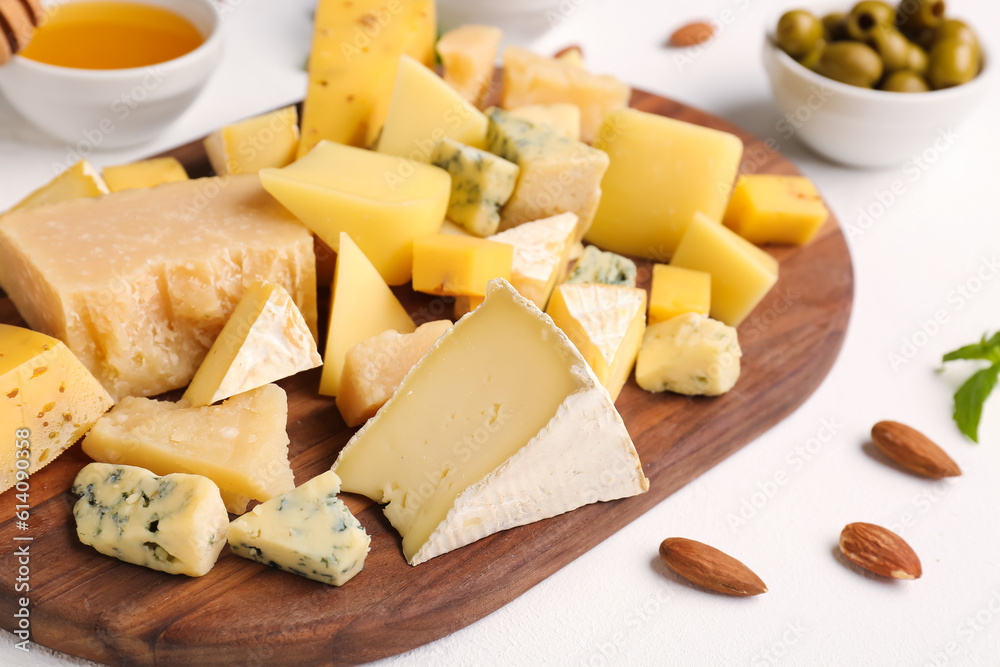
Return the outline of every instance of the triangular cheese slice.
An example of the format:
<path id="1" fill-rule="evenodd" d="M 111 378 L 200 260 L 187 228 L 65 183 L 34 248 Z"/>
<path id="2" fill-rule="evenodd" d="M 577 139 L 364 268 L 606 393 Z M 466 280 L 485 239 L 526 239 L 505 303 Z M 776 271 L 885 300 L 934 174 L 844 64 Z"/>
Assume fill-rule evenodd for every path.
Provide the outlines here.
<path id="1" fill-rule="evenodd" d="M 644 334 L 647 294 L 644 289 L 598 284 L 562 284 L 556 290 L 546 311 L 576 346 L 614 400 L 616 400 L 634 365 Z"/>
<path id="2" fill-rule="evenodd" d="M 109 189 L 100 175 L 90 164 L 87 160 L 81 159 L 61 173 L 48 183 L 33 192 L 13 206 L 10 210 L 29 208 L 73 199 L 93 197 L 109 193 Z"/>
<path id="3" fill-rule="evenodd" d="M 335 396 L 339 393 L 344 362 L 348 350 L 370 337 L 391 329 L 401 333 L 409 333 L 415 330 L 415 324 L 373 265 L 348 235 L 341 232 L 334 280 L 331 290 L 330 318 L 323 370 L 319 392 L 324 395 Z"/>
<path id="4" fill-rule="evenodd" d="M 196 373 L 183 397 L 192 406 L 208 405 L 323 364 L 313 336 L 301 313 L 286 290 L 279 285 L 264 281 L 255 281 L 243 296 Z"/>
<path id="5" fill-rule="evenodd" d="M 501 530 L 551 517 L 593 502 L 632 496 L 648 489 L 635 448 L 609 396 L 571 342 L 554 325 L 552 321 L 502 279 L 489 281 L 485 302 L 446 333 L 406 377 L 391 399 L 345 446 L 333 468 L 343 481 L 343 491 L 360 493 L 386 505 L 384 512 L 403 538 L 403 553 L 412 566 Z"/>

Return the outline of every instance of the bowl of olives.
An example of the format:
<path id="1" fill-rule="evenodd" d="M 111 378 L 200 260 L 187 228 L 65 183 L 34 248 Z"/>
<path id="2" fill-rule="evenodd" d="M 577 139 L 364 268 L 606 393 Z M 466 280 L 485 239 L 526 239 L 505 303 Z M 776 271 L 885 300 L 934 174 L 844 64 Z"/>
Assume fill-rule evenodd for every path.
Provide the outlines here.
<path id="1" fill-rule="evenodd" d="M 853 166 L 878 167 L 902 163 L 926 149 L 965 118 L 987 94 L 992 70 L 983 45 L 972 25 L 949 15 L 944 0 L 902 0 L 896 4 L 866 0 L 850 5 L 831 5 L 826 12 L 795 8 L 783 12 L 771 22 L 764 48 L 764 60 L 777 104 L 790 127 L 807 146 L 832 160 Z"/>

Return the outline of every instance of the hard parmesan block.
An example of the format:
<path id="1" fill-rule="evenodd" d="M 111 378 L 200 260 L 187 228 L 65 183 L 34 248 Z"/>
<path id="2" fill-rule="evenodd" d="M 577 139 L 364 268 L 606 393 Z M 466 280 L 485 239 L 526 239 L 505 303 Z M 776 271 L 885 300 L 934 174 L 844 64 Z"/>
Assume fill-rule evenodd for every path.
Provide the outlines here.
<path id="1" fill-rule="evenodd" d="M 337 496 L 342 482 L 333 471 L 327 471 L 296 488 L 259 505 L 229 524 L 227 535 L 231 550 L 236 555 L 323 583 L 338 586 L 343 585 L 362 570 L 370 546 L 370 538 L 356 518 Z"/>
<path id="2" fill-rule="evenodd" d="M 513 194 L 501 211 L 500 231 L 531 221 L 566 212 L 574 213 L 579 217 L 575 241 L 581 239 L 591 225 L 601 197 L 601 181 L 609 164 L 608 154 L 567 138 L 549 127 L 538 125 L 513 117 L 505 111 L 495 108 L 488 111 L 489 123 L 487 142 L 490 151 L 518 165 L 521 171 Z"/>
<path id="3" fill-rule="evenodd" d="M 634 262 L 627 258 L 608 251 L 602 251 L 594 245 L 587 246 L 571 272 L 566 282 L 572 284 L 596 283 L 632 287 L 636 287 L 637 268 Z"/>
<path id="4" fill-rule="evenodd" d="M 571 61 L 541 56 L 516 46 L 508 46 L 504 52 L 503 89 L 501 105 L 506 110 L 533 104 L 569 103 L 579 107 L 581 116 L 580 139 L 587 144 L 593 142 L 604 117 L 609 113 L 627 107 L 631 96 L 631 90 L 628 85 L 609 75 L 595 75 Z"/>
<path id="5" fill-rule="evenodd" d="M 218 485 L 229 510 L 237 514 L 244 512 L 248 499 L 265 501 L 294 487 L 294 479 L 288 459 L 287 400 L 284 390 L 276 385 L 265 386 L 233 397 L 216 406 L 189 407 L 185 404 L 134 397 L 126 397 L 98 421 L 83 440 L 82 449 L 90 457 L 101 462 L 142 466 L 162 475 L 177 472 L 205 475 Z"/>
<path id="6" fill-rule="evenodd" d="M 466 100 L 480 109 L 488 93 L 492 80 L 498 48 L 502 38 L 502 31 L 497 27 L 481 25 L 464 25 L 445 32 L 437 42 L 437 51 L 442 61 L 444 81 L 455 89 Z"/>
<path id="7" fill-rule="evenodd" d="M 651 325 L 646 329 L 636 363 L 636 379 L 639 386 L 648 391 L 655 392 L 669 391 L 687 395 L 720 395 L 732 389 L 740 374 L 742 352 L 739 343 L 736 329 L 697 313 L 685 313 L 669 320 Z"/>
<path id="8" fill-rule="evenodd" d="M 210 572 L 226 542 L 228 516 L 217 486 L 204 476 L 190 474 L 169 474 L 161 477 L 141 467 L 92 462 L 79 471 L 71 491 L 80 497 L 73 509 L 78 539 L 101 553 L 130 563 L 173 574 L 184 574 L 195 578 Z"/>
<path id="9" fill-rule="evenodd" d="M 12 207 L 11 211 L 80 198 L 95 197 L 109 192 L 108 187 L 97 171 L 85 159 L 81 159 L 58 175 L 51 181 L 33 192 Z"/>
<path id="10" fill-rule="evenodd" d="M 182 164 L 176 158 L 170 157 L 144 160 L 127 164 L 105 167 L 102 171 L 103 178 L 109 190 L 113 192 L 129 189 L 144 189 L 167 183 L 188 180 L 188 175 Z"/>
<path id="11" fill-rule="evenodd" d="M 0 423 L 5 432 L 6 444 L 0 448 L 0 493 L 44 467 L 77 441 L 113 403 L 112 398 L 61 341 L 31 330 L 0 323 Z M 27 429 L 27 433 L 17 433 L 22 429 Z"/>
<path id="12" fill-rule="evenodd" d="M 572 104 L 561 103 L 563 104 L 528 105 L 510 110 L 510 115 L 536 124 L 547 125 L 561 134 L 574 141 L 580 141 L 581 116 L 579 107 Z"/>
<path id="13" fill-rule="evenodd" d="M 256 173 L 265 168 L 281 168 L 296 160 L 299 138 L 298 114 L 295 106 L 290 106 L 250 118 L 219 128 L 204 140 L 205 149 L 213 169 L 218 175 Z"/>
<path id="14" fill-rule="evenodd" d="M 255 280 L 264 279 L 280 285 L 289 292 L 313 333 L 317 323 L 315 265 L 312 237 L 306 227 L 262 189 L 256 175 L 172 182 L 153 189 L 124 191 L 95 199 L 75 200 L 7 214 L 0 225 L 0 283 L 30 326 L 62 340 L 116 399 L 130 395 L 150 396 L 187 385 L 241 297 Z"/>
<path id="15" fill-rule="evenodd" d="M 459 224 L 476 236 L 484 237 L 495 233 L 500 223 L 499 210 L 508 200 L 513 192 L 519 171 L 517 165 L 489 152 L 465 145 L 450 139 L 443 139 L 437 145 L 430 159 L 431 163 L 448 171 L 451 175 L 451 192 L 447 213 L 448 219 Z"/>
<path id="16" fill-rule="evenodd" d="M 340 391 L 337 395 L 336 404 L 347 426 L 356 427 L 371 418 L 390 397 L 410 369 L 453 324 L 448 320 L 426 322 L 411 333 L 400 333 L 394 330 L 385 331 L 357 344 L 347 352 L 342 374 Z"/>

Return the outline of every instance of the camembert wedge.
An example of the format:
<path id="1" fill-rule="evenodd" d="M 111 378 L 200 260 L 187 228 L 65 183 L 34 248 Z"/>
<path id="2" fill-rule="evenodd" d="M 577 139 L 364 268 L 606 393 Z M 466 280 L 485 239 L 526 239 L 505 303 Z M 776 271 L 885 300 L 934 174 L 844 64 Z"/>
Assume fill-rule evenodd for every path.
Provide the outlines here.
<path id="1" fill-rule="evenodd" d="M 345 446 L 332 469 L 343 479 L 343 491 L 363 494 L 385 505 L 384 512 L 403 538 L 403 553 L 412 566 L 505 529 L 551 517 L 590 503 L 631 496 L 649 489 L 635 449 L 609 396 L 574 346 L 549 318 L 502 280 L 490 281 L 485 302 L 446 333 L 408 375 L 387 404 Z"/>

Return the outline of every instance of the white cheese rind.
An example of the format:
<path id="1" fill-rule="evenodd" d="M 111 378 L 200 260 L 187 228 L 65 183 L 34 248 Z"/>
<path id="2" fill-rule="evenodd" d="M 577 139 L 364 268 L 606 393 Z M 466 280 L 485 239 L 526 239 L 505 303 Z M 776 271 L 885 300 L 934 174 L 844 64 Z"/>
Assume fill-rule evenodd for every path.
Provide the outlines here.
<path id="1" fill-rule="evenodd" d="M 228 516 L 217 486 L 204 476 L 178 473 L 158 476 L 143 468 L 94 462 L 83 468 L 74 481 L 72 492 L 81 496 L 74 506 L 77 534 L 82 543 L 94 547 L 97 551 L 124 561 L 173 574 L 202 576 L 211 569 L 226 542 Z"/>

